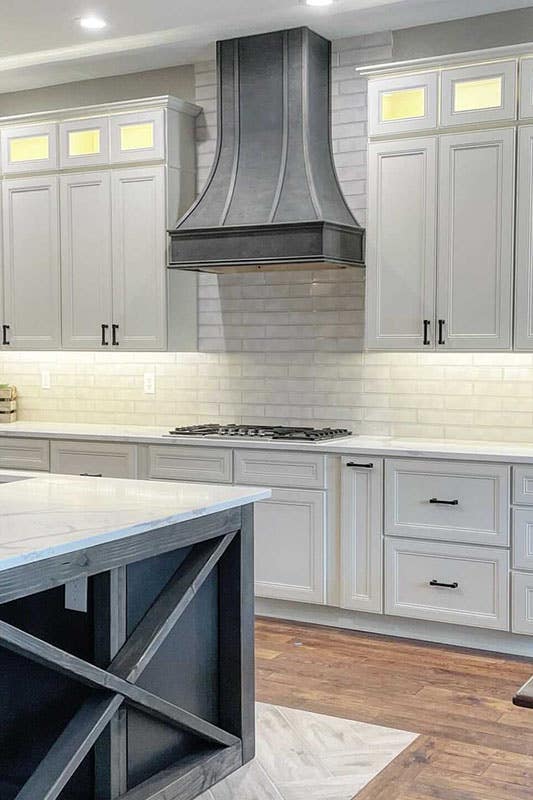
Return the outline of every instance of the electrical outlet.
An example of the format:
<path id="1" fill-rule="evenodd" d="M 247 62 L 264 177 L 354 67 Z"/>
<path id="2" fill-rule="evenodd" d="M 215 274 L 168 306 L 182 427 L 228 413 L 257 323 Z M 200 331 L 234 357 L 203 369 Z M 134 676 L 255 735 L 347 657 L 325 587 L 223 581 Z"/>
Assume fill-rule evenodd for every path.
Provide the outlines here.
<path id="1" fill-rule="evenodd" d="M 151 372 L 144 373 L 144 394 L 155 394 L 155 373 Z"/>
<path id="2" fill-rule="evenodd" d="M 51 379 L 50 372 L 47 370 L 43 370 L 41 373 L 41 388 L 44 389 L 50 389 L 51 387 Z"/>

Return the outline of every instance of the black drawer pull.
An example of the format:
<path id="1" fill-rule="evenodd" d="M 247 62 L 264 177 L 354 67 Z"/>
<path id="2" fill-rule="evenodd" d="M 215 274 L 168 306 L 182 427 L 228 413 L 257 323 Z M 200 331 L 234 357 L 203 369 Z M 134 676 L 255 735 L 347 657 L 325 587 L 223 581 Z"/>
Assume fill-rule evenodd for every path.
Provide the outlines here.
<path id="1" fill-rule="evenodd" d="M 80 476 L 89 477 L 95 477 L 99 478 L 103 477 L 102 473 L 90 473 L 86 472 L 84 473 L 80 473 Z"/>
<path id="2" fill-rule="evenodd" d="M 362 464 L 353 462 L 347 462 L 346 465 L 348 467 L 359 467 L 363 468 L 372 469 L 374 465 L 373 463 L 366 463 Z"/>
<path id="3" fill-rule="evenodd" d="M 458 582 L 448 583 L 440 582 L 436 580 L 431 580 L 428 584 L 432 587 L 437 587 L 453 589 L 457 589 L 459 586 Z"/>
<path id="4" fill-rule="evenodd" d="M 10 329 L 10 325 L 3 324 L 2 326 L 3 336 L 2 340 L 2 344 L 5 345 L 9 346 L 10 342 L 8 338 L 8 333 Z"/>
<path id="5" fill-rule="evenodd" d="M 119 329 L 119 325 L 117 324 L 113 324 L 112 327 L 112 345 L 114 346 L 118 346 L 119 344 L 117 333 Z"/>
<path id="6" fill-rule="evenodd" d="M 431 498 L 429 501 L 430 504 L 436 504 L 445 505 L 456 506 L 459 504 L 459 500 L 455 499 L 453 500 L 440 500 L 436 498 Z"/>
<path id="7" fill-rule="evenodd" d="M 440 345 L 445 345 L 444 332 L 445 320 L 443 319 L 439 319 L 438 322 L 438 344 Z"/>
<path id="8" fill-rule="evenodd" d="M 427 346 L 431 344 L 429 337 L 430 320 L 425 320 L 423 321 L 424 329 L 424 334 L 423 345 Z"/>
<path id="9" fill-rule="evenodd" d="M 101 345 L 104 346 L 108 346 L 109 342 L 107 341 L 106 334 L 108 330 L 109 326 L 109 325 L 105 324 L 101 324 Z"/>

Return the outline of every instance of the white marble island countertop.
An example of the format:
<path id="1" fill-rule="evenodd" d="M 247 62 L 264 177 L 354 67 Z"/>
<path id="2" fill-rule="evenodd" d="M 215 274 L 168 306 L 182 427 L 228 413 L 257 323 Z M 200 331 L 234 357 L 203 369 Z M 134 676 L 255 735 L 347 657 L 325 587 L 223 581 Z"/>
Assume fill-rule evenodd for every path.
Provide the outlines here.
<path id="1" fill-rule="evenodd" d="M 131 536 L 255 502 L 272 496 L 269 489 L 210 484 L 163 482 L 53 475 L 42 476 L 0 485 L 0 571 L 84 549 L 106 542 L 115 541 Z"/>

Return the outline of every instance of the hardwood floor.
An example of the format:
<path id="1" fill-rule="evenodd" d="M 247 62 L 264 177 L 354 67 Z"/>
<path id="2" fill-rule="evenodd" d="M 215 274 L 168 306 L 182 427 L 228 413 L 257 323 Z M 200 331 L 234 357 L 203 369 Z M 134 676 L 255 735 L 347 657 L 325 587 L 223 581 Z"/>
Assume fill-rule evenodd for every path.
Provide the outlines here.
<path id="1" fill-rule="evenodd" d="M 357 795 L 357 800 L 525 800 L 533 799 L 533 710 L 515 708 L 511 702 L 514 693 L 533 673 L 533 661 L 328 628 L 283 622 L 261 618 L 257 622 L 257 696 L 260 701 L 322 713 L 419 733 L 418 739 Z"/>

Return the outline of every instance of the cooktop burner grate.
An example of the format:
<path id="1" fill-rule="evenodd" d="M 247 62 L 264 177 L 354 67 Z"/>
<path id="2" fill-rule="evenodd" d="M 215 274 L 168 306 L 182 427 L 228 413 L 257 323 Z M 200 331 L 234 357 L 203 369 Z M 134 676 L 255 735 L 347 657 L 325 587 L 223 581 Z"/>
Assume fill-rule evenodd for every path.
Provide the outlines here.
<path id="1" fill-rule="evenodd" d="M 312 441 L 324 441 L 346 437 L 352 435 L 348 429 L 279 426 L 257 425 L 245 425 L 231 424 L 227 425 L 211 424 L 201 424 L 181 427 L 177 427 L 169 432 L 173 436 L 203 436 L 249 438 L 265 438 L 273 440 Z"/>

